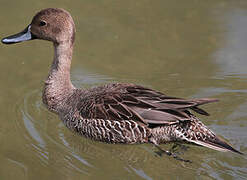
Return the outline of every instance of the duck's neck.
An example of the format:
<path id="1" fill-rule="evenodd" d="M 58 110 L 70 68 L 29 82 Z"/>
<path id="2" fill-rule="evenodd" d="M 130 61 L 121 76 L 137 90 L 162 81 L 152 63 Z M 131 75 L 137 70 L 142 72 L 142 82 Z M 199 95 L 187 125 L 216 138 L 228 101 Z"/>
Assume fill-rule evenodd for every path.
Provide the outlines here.
<path id="1" fill-rule="evenodd" d="M 70 69 L 72 57 L 73 48 L 73 44 L 67 43 L 55 44 L 54 42 L 54 57 L 48 77 L 45 83 L 44 91 L 43 92 L 43 102 L 47 105 L 48 109 L 49 109 L 56 112 L 59 111 L 60 105 L 62 106 L 64 101 L 69 95 L 72 91 L 74 87 L 71 82 L 70 77 Z"/>

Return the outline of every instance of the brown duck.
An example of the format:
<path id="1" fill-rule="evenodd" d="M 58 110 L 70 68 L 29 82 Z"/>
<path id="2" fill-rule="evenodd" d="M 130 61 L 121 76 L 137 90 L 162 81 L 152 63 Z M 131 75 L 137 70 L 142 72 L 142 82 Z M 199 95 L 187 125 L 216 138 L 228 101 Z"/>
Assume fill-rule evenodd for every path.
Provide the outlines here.
<path id="1" fill-rule="evenodd" d="M 2 39 L 2 43 L 9 44 L 35 39 L 41 39 L 53 42 L 55 54 L 48 77 L 45 83 L 43 94 L 43 101 L 49 110 L 57 113 L 67 127 L 72 130 L 82 135 L 92 139 L 109 143 L 123 143 L 127 144 L 140 143 L 152 143 L 157 146 L 161 143 L 176 142 L 183 142 L 192 143 L 214 149 L 220 151 L 230 151 L 240 153 L 239 151 L 217 136 L 199 120 L 191 111 L 204 115 L 210 115 L 198 106 L 218 100 L 205 98 L 189 100 L 168 96 L 160 92 L 134 84 L 121 83 L 109 84 L 102 86 L 89 89 L 78 89 L 73 86 L 70 79 L 70 70 L 73 48 L 75 37 L 75 26 L 71 16 L 66 10 L 55 8 L 50 8 L 39 11 L 33 18 L 31 23 L 26 29 L 19 33 Z M 170 154 L 168 151 L 164 151 Z"/>

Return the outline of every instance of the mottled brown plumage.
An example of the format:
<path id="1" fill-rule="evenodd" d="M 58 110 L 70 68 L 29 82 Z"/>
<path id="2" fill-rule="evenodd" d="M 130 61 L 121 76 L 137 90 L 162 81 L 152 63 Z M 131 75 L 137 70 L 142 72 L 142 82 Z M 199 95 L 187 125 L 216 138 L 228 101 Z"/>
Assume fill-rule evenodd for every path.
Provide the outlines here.
<path id="1" fill-rule="evenodd" d="M 123 143 L 127 144 L 140 143 L 152 143 L 156 145 L 169 142 L 184 142 L 193 143 L 221 151 L 230 151 L 240 153 L 223 140 L 218 137 L 197 118 L 191 113 L 194 112 L 204 115 L 210 115 L 198 106 L 218 100 L 214 99 L 205 98 L 201 99 L 191 99 L 189 100 L 168 96 L 160 92 L 134 84 L 122 83 L 109 84 L 102 86 L 89 89 L 76 89 L 72 84 L 70 80 L 70 71 L 75 33 L 75 27 L 72 18 L 68 12 L 62 9 L 50 8 L 38 12 L 27 29 L 20 33 L 3 39 L 2 42 L 7 44 L 19 42 L 36 38 L 52 41 L 54 45 L 55 53 L 54 58 L 49 75 L 45 83 L 43 94 L 43 101 L 46 105 L 48 109 L 58 114 L 66 126 L 72 130 L 84 136 L 100 141 L 111 143 Z"/>

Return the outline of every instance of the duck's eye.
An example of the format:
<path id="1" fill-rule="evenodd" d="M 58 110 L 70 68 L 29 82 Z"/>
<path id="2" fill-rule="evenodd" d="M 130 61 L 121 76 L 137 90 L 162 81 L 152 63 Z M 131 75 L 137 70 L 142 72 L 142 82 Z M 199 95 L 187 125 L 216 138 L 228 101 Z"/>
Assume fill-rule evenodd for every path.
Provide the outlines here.
<path id="1" fill-rule="evenodd" d="M 46 22 L 44 21 L 40 21 L 40 25 L 39 23 L 40 26 L 45 26 L 46 24 Z"/>

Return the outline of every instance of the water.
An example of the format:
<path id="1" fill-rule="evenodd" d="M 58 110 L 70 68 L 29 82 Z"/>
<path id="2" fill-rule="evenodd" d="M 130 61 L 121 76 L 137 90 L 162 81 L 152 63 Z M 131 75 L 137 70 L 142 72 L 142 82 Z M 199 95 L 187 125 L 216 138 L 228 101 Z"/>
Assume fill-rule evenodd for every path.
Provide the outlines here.
<path id="1" fill-rule="evenodd" d="M 15 33 L 25 28 L 29 24 L 34 13 L 45 7 L 62 7 L 68 10 L 74 18 L 77 29 L 76 43 L 72 67 L 72 81 L 78 87 L 88 87 L 111 82 L 132 82 L 156 89 L 172 96 L 189 98 L 196 97 L 208 97 L 217 98 L 221 101 L 204 107 L 211 113 L 210 117 L 200 117 L 204 123 L 242 152 L 247 154 L 247 120 L 247 91 L 246 87 L 247 75 L 246 44 L 247 22 L 247 1 L 243 0 L 195 1 L 197 0 L 179 1 L 160 0 L 127 1 L 68 1 L 64 0 L 52 2 L 45 0 L 41 2 L 21 1 L 3 1 L 0 8 L 1 37 Z M 247 157 L 229 153 L 223 153 L 196 146 L 188 145 L 186 149 L 179 147 L 177 151 L 183 158 L 193 160 L 192 164 L 180 162 L 166 156 L 160 157 L 155 153 L 156 149 L 149 144 L 137 145 L 113 145 L 97 142 L 78 136 L 67 129 L 55 114 L 49 112 L 42 104 L 41 97 L 43 82 L 46 77 L 53 53 L 52 44 L 38 40 L 9 46 L 0 45 L 0 79 L 1 83 L 0 102 L 1 123 L 0 128 L 0 179 L 131 179 L 247 179 Z M 161 146 L 167 149 L 171 148 L 172 144 Z"/>

